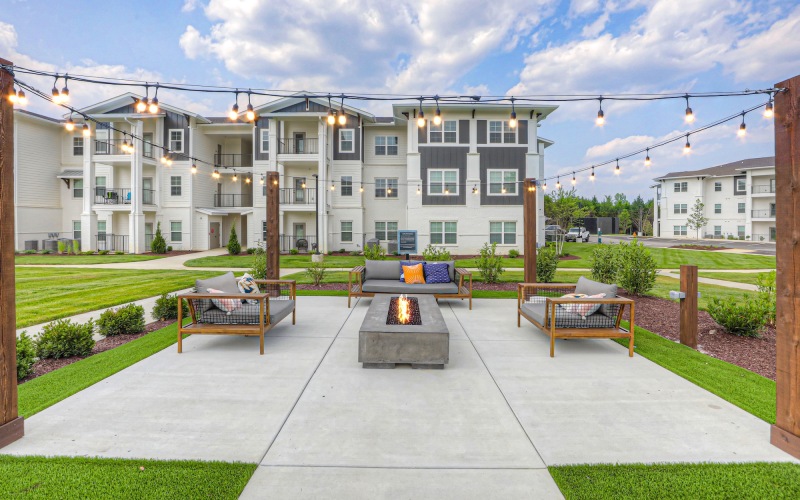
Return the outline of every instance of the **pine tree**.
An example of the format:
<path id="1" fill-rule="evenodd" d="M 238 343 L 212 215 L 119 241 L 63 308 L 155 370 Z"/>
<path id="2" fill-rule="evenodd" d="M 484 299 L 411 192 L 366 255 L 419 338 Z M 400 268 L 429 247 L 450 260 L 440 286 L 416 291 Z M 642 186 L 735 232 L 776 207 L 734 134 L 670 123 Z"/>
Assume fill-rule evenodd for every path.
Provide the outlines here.
<path id="1" fill-rule="evenodd" d="M 699 240 L 699 233 L 700 229 L 706 226 L 709 221 L 709 218 L 705 217 L 704 210 L 704 203 L 702 203 L 700 199 L 696 199 L 695 203 L 689 216 L 687 222 L 688 227 L 696 230 L 697 239 Z"/>
<path id="2" fill-rule="evenodd" d="M 238 240 L 237 234 L 234 226 L 232 225 L 228 243 L 227 244 L 227 248 L 230 255 L 238 255 L 241 251 L 241 246 Z"/>
<path id="3" fill-rule="evenodd" d="M 167 247 L 166 242 L 162 235 L 160 228 L 160 221 L 157 225 L 157 229 L 155 235 L 151 244 L 151 252 L 158 254 L 163 254 L 167 252 Z"/>

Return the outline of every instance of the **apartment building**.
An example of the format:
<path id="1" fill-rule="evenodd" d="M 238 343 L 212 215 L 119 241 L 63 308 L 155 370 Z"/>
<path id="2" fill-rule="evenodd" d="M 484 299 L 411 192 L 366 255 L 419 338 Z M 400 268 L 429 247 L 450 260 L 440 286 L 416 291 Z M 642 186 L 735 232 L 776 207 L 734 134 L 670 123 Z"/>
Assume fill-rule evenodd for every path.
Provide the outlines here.
<path id="1" fill-rule="evenodd" d="M 700 229 L 700 238 L 726 239 L 731 238 L 760 242 L 772 242 L 776 241 L 775 204 L 775 157 L 763 157 L 747 159 L 694 171 L 673 172 L 655 179 L 656 196 L 658 208 L 657 224 L 654 224 L 655 234 L 660 237 L 697 238 L 697 231 L 688 228 L 687 220 L 697 199 L 704 203 L 704 212 L 709 224 Z"/>
<path id="2" fill-rule="evenodd" d="M 522 179 L 544 177 L 544 149 L 553 143 L 538 135 L 538 127 L 557 106 L 516 105 L 517 127 L 509 126 L 510 106 L 498 104 L 441 104 L 441 125 L 431 122 L 436 107 L 425 106 L 420 127 L 418 105 L 394 104 L 391 117 L 379 117 L 346 104 L 329 106 L 328 100 L 300 97 L 282 98 L 257 107 L 255 121 L 204 116 L 162 103 L 156 114 L 138 112 L 134 105 L 137 95 L 128 93 L 81 110 L 99 123 L 89 122 L 90 136 L 84 137 L 80 120 L 72 133 L 65 130 L 66 117 L 55 118 L 15 110 L 15 155 L 16 247 L 40 247 L 55 236 L 80 240 L 83 250 L 120 250 L 133 253 L 147 252 L 158 224 L 168 244 L 177 250 L 203 250 L 225 246 L 233 226 L 244 248 L 266 240 L 266 172 L 279 172 L 281 250 L 361 251 L 368 240 L 377 239 L 390 251 L 395 249 L 399 231 L 415 231 L 418 254 L 428 244 L 445 246 L 454 254 L 474 254 L 486 242 L 497 242 L 503 253 L 523 246 Z M 538 191 L 539 241 L 544 242 L 543 192 Z M 335 113 L 334 124 L 329 124 L 329 113 Z"/>

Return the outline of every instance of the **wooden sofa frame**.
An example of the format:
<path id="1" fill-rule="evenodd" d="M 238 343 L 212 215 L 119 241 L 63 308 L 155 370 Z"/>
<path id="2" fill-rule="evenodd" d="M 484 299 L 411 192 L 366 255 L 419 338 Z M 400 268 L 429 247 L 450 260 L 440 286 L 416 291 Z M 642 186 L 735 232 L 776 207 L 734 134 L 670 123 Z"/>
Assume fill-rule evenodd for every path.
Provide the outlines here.
<path id="1" fill-rule="evenodd" d="M 260 336 L 260 354 L 264 355 L 265 333 L 275 326 L 269 321 L 270 301 L 271 293 L 242 293 L 234 294 L 228 293 L 222 294 L 200 293 L 195 292 L 178 295 L 178 320 L 177 345 L 178 353 L 182 353 L 182 340 L 184 334 L 208 334 Z M 198 299 L 231 299 L 229 298 L 255 300 L 259 301 L 259 324 L 226 324 L 198 323 L 193 300 Z M 289 285 L 289 298 L 295 302 L 292 312 L 292 324 L 296 325 L 296 282 L 292 280 L 255 280 L 258 285 Z M 183 325 L 183 300 L 187 301 L 192 322 L 187 325 Z"/>
<path id="2" fill-rule="evenodd" d="M 472 310 L 472 273 L 463 268 L 455 268 L 455 275 L 459 280 L 457 293 L 441 294 L 433 294 L 436 300 L 444 298 L 457 298 L 469 300 L 469 309 Z M 348 308 L 351 308 L 351 297 L 373 297 L 376 293 L 363 291 L 363 278 L 365 270 L 365 266 L 356 266 L 349 272 L 348 285 Z"/>
<path id="3" fill-rule="evenodd" d="M 550 336 L 550 357 L 554 357 L 555 338 L 607 338 L 611 339 L 622 338 L 628 339 L 629 356 L 633 358 L 634 350 L 634 325 L 635 305 L 633 300 L 621 297 L 597 299 L 583 299 L 556 297 L 547 297 L 546 302 L 544 326 L 525 313 L 522 309 L 526 296 L 526 291 L 544 291 L 548 289 L 575 289 L 576 284 L 532 283 L 519 283 L 518 288 L 518 327 L 521 327 L 522 316 Z M 555 320 L 547 321 L 556 317 L 556 308 L 559 304 L 582 303 L 587 302 L 601 304 L 616 304 L 620 306 L 614 322 L 614 327 L 580 328 L 569 328 L 557 327 Z M 621 328 L 620 323 L 626 306 L 630 308 L 630 322 L 629 329 Z"/>

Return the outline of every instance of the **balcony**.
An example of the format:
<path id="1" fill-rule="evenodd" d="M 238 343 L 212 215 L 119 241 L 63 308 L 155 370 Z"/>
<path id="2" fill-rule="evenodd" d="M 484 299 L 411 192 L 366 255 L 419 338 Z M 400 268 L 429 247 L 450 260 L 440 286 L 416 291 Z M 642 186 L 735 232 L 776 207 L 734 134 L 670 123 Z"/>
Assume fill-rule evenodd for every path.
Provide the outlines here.
<path id="1" fill-rule="evenodd" d="M 227 207 L 252 207 L 253 203 L 253 199 L 251 194 L 226 194 L 216 193 L 214 196 L 214 208 Z"/>
<path id="2" fill-rule="evenodd" d="M 772 218 L 773 220 L 776 216 L 776 212 L 775 208 L 766 209 L 754 210 L 751 211 L 751 217 L 755 219 L 757 218 L 764 219 Z"/>
<path id="3" fill-rule="evenodd" d="M 99 233 L 95 235 L 96 250 L 101 251 L 105 250 L 114 252 L 119 251 L 128 252 L 128 235 L 119 235 L 103 233 Z"/>
<path id="4" fill-rule="evenodd" d="M 280 236 L 280 252 L 290 252 L 292 249 L 296 249 L 302 253 L 312 251 L 316 249 L 316 239 L 314 235 L 301 237 L 290 235 L 281 235 Z"/>
<path id="5" fill-rule="evenodd" d="M 314 188 L 299 189 L 293 188 L 284 188 L 279 190 L 279 203 L 285 205 L 305 205 L 316 204 L 317 197 L 316 194 L 317 190 Z"/>
<path id="6" fill-rule="evenodd" d="M 249 153 L 245 154 L 239 154 L 215 153 L 214 158 L 214 163 L 222 167 L 226 167 L 230 168 L 235 167 L 253 167 L 253 155 Z"/>
<path id="7" fill-rule="evenodd" d="M 94 204 L 99 205 L 131 205 L 132 190 L 129 188 L 109 188 L 102 186 L 95 186 L 94 191 Z M 145 205 L 155 205 L 155 190 L 147 189 L 142 189 L 142 203 Z"/>
<path id="8" fill-rule="evenodd" d="M 103 140 L 94 140 L 94 155 L 104 156 L 102 155 L 117 156 L 127 156 L 131 154 L 122 149 L 122 146 L 125 142 L 125 140 L 111 139 L 107 139 Z M 153 150 L 154 151 L 153 145 L 147 142 L 143 150 L 143 156 L 147 158 L 154 158 Z"/>
<path id="9" fill-rule="evenodd" d="M 754 185 L 753 184 L 751 194 L 775 194 L 776 190 L 775 185 L 769 184 L 763 185 Z"/>
<path id="10" fill-rule="evenodd" d="M 318 154 L 319 151 L 318 146 L 318 138 L 307 138 L 299 139 L 285 138 L 279 141 L 279 154 L 300 155 Z"/>

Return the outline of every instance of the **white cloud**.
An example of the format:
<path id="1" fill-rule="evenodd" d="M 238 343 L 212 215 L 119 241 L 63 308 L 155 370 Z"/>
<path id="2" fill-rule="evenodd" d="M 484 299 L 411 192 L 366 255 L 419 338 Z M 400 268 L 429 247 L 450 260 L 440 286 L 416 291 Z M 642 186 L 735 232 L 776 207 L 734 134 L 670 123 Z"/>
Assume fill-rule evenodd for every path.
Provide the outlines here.
<path id="1" fill-rule="evenodd" d="M 582 36 L 587 37 L 592 37 L 596 36 L 601 33 L 604 29 L 610 18 L 610 14 L 609 11 L 606 11 L 602 14 L 594 21 L 591 24 L 585 25 L 582 31 Z"/>
<path id="2" fill-rule="evenodd" d="M 572 0 L 570 4 L 569 11 L 569 15 L 573 17 L 585 15 L 593 13 L 600 9 L 600 0 Z"/>
<path id="3" fill-rule="evenodd" d="M 184 3 L 182 7 L 182 12 L 192 12 L 200 5 L 200 1 L 198 0 L 184 0 Z"/>

